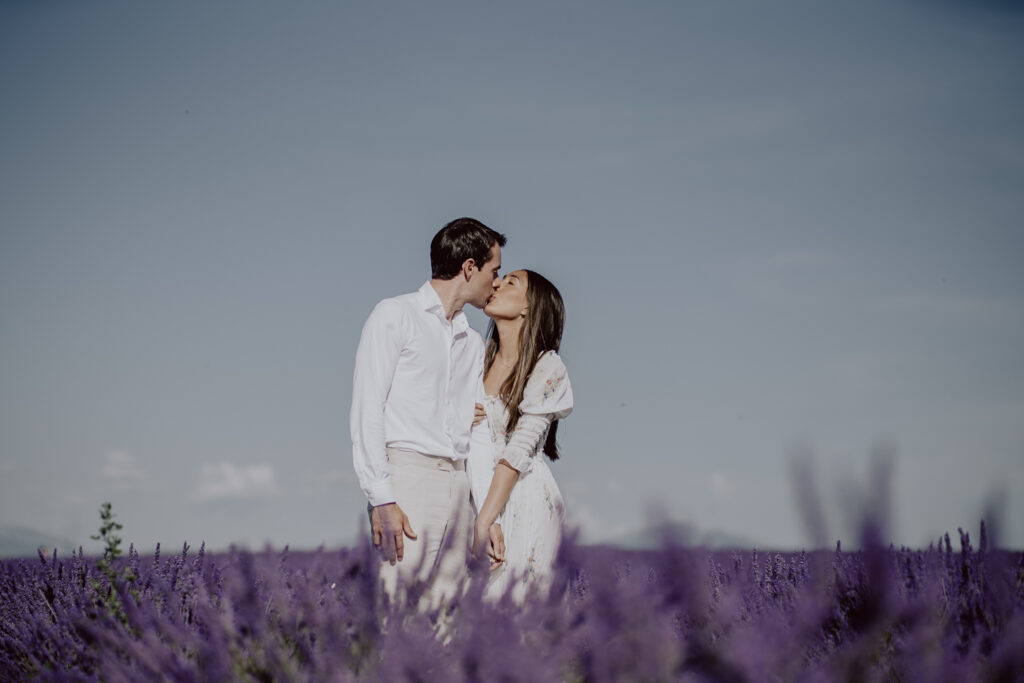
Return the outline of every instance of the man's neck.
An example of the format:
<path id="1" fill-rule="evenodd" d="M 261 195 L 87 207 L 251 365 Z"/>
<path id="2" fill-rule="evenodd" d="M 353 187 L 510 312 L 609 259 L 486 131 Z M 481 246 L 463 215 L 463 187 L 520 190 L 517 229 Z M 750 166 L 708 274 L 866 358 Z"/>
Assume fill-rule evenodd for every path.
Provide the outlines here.
<path id="1" fill-rule="evenodd" d="M 430 284 L 438 295 L 444 308 L 446 319 L 450 322 L 453 318 L 463 307 L 466 302 L 461 296 L 459 279 L 458 276 L 449 280 L 431 279 Z"/>

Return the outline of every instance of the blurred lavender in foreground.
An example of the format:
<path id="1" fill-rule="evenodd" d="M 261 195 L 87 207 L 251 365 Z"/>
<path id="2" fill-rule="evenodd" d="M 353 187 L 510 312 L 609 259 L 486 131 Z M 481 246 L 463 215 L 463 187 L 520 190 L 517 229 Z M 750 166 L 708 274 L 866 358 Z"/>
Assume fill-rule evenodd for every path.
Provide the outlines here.
<path id="1" fill-rule="evenodd" d="M 668 545 L 656 551 L 628 551 L 566 543 L 559 557 L 558 580 L 566 589 L 547 597 L 534 596 L 523 608 L 483 603 L 479 572 L 463 597 L 447 607 L 448 615 L 421 613 L 388 603 L 375 588 L 378 560 L 369 544 L 336 552 L 232 552 L 215 556 L 184 546 L 179 554 L 140 557 L 136 552 L 111 560 L 118 571 L 103 572 L 80 552 L 66 559 L 41 554 L 38 561 L 10 560 L 0 565 L 0 680 L 314 680 L 520 680 L 529 681 L 808 680 L 1021 680 L 1024 673 L 1024 555 L 988 547 L 983 522 L 977 548 L 963 531 L 956 551 L 947 535 L 938 547 L 916 550 L 879 546 L 870 532 L 859 552 L 767 553 L 716 552 Z"/>

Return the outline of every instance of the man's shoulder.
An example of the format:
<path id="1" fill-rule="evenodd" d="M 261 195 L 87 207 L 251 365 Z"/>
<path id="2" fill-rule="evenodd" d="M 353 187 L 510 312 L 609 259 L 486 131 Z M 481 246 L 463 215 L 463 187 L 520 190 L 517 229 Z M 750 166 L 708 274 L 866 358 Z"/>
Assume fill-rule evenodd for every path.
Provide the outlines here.
<path id="1" fill-rule="evenodd" d="M 415 310 L 418 297 L 418 292 L 412 292 L 382 299 L 374 306 L 374 313 L 384 313 L 403 314 Z"/>

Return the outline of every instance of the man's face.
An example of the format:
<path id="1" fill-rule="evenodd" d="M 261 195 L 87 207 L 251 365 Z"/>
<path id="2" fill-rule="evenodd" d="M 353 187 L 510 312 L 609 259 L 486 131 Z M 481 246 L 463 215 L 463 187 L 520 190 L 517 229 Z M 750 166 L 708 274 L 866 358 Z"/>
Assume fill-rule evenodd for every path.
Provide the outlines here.
<path id="1" fill-rule="evenodd" d="M 500 283 L 501 254 L 499 245 L 496 243 L 492 246 L 488 260 L 478 268 L 474 268 L 469 283 L 469 297 L 467 301 L 478 308 L 483 308 L 492 294 Z"/>

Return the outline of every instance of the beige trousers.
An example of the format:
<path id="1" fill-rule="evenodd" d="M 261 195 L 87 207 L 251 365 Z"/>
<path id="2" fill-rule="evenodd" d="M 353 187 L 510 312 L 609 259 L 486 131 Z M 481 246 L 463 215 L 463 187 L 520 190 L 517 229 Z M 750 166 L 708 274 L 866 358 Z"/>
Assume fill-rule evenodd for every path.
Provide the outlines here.
<path id="1" fill-rule="evenodd" d="M 470 485 L 463 460 L 459 461 L 407 451 L 388 448 L 387 453 L 390 473 L 397 504 L 408 517 L 417 539 L 404 538 L 404 559 L 392 565 L 388 562 L 382 562 L 380 574 L 384 589 L 393 600 L 405 600 L 407 591 L 415 585 L 426 589 L 420 602 L 421 607 L 438 607 L 460 591 L 467 573 L 466 566 L 474 519 L 470 498 Z"/>

